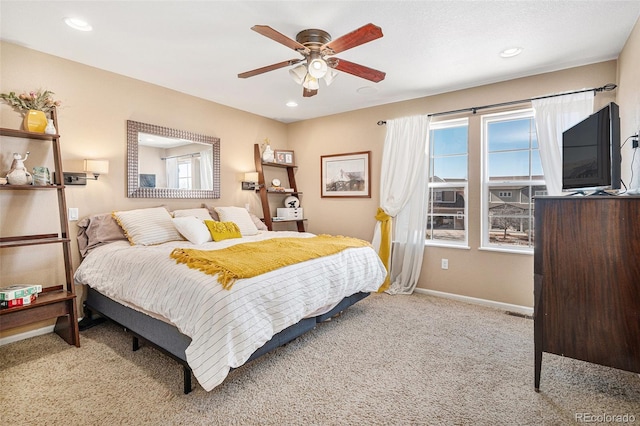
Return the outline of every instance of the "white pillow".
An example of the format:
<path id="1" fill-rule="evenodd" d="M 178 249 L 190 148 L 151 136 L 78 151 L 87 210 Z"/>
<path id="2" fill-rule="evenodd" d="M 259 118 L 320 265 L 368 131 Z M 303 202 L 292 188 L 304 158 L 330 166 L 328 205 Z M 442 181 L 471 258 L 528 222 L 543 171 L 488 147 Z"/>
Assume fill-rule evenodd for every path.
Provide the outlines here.
<path id="1" fill-rule="evenodd" d="M 111 214 L 124 231 L 127 238 L 132 245 L 151 245 L 158 244 L 170 241 L 179 241 L 183 239 L 173 224 L 171 214 L 163 207 L 140 209 L 125 211 L 116 211 Z"/>
<path id="2" fill-rule="evenodd" d="M 258 230 L 268 231 L 268 228 L 264 222 L 259 218 L 255 215 L 253 213 L 249 212 L 249 214 L 253 222 Z"/>
<path id="3" fill-rule="evenodd" d="M 258 230 L 250 216 L 248 211 L 244 208 L 238 207 L 216 207 L 214 208 L 218 215 L 221 222 L 234 222 L 239 228 L 242 235 L 247 236 L 258 234 Z"/>
<path id="4" fill-rule="evenodd" d="M 190 217 L 195 217 L 202 220 L 213 220 L 213 219 L 206 208 L 195 208 L 191 209 L 187 209 L 175 210 L 173 213 L 174 218 L 192 216 Z"/>
<path id="5" fill-rule="evenodd" d="M 173 223 L 182 236 L 183 236 L 192 243 L 197 245 L 212 241 L 212 236 L 207 227 L 202 220 L 194 216 L 185 216 L 183 217 L 177 217 L 173 219 Z"/>

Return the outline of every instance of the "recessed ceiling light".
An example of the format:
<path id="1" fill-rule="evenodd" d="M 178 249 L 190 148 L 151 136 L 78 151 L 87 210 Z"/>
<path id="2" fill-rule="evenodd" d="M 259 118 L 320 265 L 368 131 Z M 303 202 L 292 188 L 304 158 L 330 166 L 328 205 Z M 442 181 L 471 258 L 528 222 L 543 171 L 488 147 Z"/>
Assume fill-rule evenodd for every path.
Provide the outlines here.
<path id="1" fill-rule="evenodd" d="M 500 54 L 500 56 L 504 58 L 510 58 L 519 55 L 523 50 L 522 48 L 518 47 L 513 47 L 503 50 Z"/>
<path id="2" fill-rule="evenodd" d="M 65 19 L 64 17 L 64 22 L 70 27 L 77 30 L 82 31 L 92 31 L 92 27 L 90 24 L 83 20 L 79 18 L 66 17 Z"/>
<path id="3" fill-rule="evenodd" d="M 286 106 L 290 107 L 294 108 L 292 107 L 296 107 L 299 105 L 294 101 L 290 101 L 286 103 Z"/>

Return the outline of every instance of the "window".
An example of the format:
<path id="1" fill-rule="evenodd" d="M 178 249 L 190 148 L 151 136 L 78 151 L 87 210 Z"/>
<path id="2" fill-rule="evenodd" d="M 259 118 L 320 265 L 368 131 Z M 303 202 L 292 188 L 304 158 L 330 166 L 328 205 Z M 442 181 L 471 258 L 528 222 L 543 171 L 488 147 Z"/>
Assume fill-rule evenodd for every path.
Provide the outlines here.
<path id="1" fill-rule="evenodd" d="M 534 245 L 534 196 L 546 193 L 546 186 L 543 175 L 533 113 L 532 109 L 514 112 L 493 114 L 482 116 L 483 171 L 482 178 L 482 247 L 531 253 Z"/>
<path id="2" fill-rule="evenodd" d="M 179 189 L 192 189 L 192 159 L 190 155 L 186 158 L 180 158 L 178 161 L 178 185 Z"/>
<path id="3" fill-rule="evenodd" d="M 432 123 L 430 129 L 430 172 L 428 188 L 429 193 L 428 202 L 428 217 L 426 237 L 426 244 L 451 245 L 467 245 L 467 219 L 468 215 L 467 204 L 468 176 L 468 119 L 460 119 Z"/>

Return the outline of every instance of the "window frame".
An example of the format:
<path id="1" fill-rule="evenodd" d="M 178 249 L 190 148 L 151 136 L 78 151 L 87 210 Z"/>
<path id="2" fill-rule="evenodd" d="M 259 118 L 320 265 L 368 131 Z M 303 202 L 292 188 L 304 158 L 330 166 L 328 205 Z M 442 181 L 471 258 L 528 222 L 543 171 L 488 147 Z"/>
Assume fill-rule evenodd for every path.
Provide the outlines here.
<path id="1" fill-rule="evenodd" d="M 428 193 L 427 196 L 427 216 L 428 220 L 425 238 L 425 246 L 435 247 L 462 248 L 468 249 L 469 231 L 469 184 L 469 117 L 463 117 L 454 119 L 431 122 L 429 126 L 429 138 L 432 131 L 456 127 L 466 127 L 467 131 L 466 164 L 466 178 L 464 181 L 446 182 L 432 182 L 434 167 L 429 167 L 429 172 L 427 188 Z M 431 232 L 429 219 L 434 216 L 431 203 L 432 199 L 430 196 L 431 191 L 440 188 L 444 188 L 443 192 L 448 190 L 457 194 L 459 189 L 462 188 L 464 200 L 464 240 L 446 240 L 433 238 L 433 233 Z M 433 165 L 434 158 L 433 153 L 434 144 L 430 141 L 428 154 L 430 166 Z M 459 220 L 459 212 L 455 213 L 454 218 Z M 429 239 L 429 233 L 431 233 L 431 239 Z M 440 201 L 445 203 L 448 201 Z"/>
<path id="2" fill-rule="evenodd" d="M 547 187 L 543 175 L 541 179 L 536 179 L 531 175 L 532 169 L 531 142 L 529 146 L 529 179 L 521 180 L 509 179 L 489 181 L 489 143 L 488 134 L 489 124 L 499 122 L 523 119 L 533 119 L 533 131 L 536 132 L 534 109 L 530 108 L 481 115 L 481 201 L 480 228 L 481 234 L 479 250 L 487 250 L 531 255 L 534 251 L 535 239 L 527 246 L 521 246 L 492 243 L 490 241 L 489 217 L 490 199 L 493 189 L 504 192 L 511 192 L 513 197 L 513 189 L 508 187 L 528 187 L 532 190 L 540 186 Z M 533 230 L 535 238 L 534 219 L 535 215 L 533 197 L 530 190 L 529 203 L 529 212 L 528 217 L 530 229 Z M 520 200 L 520 195 L 516 195 Z M 537 148 L 539 152 L 539 143 Z"/>

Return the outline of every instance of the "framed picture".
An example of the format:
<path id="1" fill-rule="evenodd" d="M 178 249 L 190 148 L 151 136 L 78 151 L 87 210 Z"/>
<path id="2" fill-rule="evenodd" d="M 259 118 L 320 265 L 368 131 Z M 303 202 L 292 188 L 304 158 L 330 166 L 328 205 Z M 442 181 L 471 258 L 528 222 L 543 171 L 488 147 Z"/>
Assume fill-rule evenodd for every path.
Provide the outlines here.
<path id="1" fill-rule="evenodd" d="M 294 151 L 286 150 L 274 150 L 274 162 L 280 164 L 288 165 L 292 166 L 295 164 L 294 159 Z"/>
<path id="2" fill-rule="evenodd" d="M 139 186 L 145 188 L 155 188 L 156 186 L 156 175 L 154 174 L 140 174 L 139 177 Z"/>
<path id="3" fill-rule="evenodd" d="M 360 197 L 371 198 L 370 168 L 370 159 L 371 151 L 321 156 L 321 197 Z"/>

